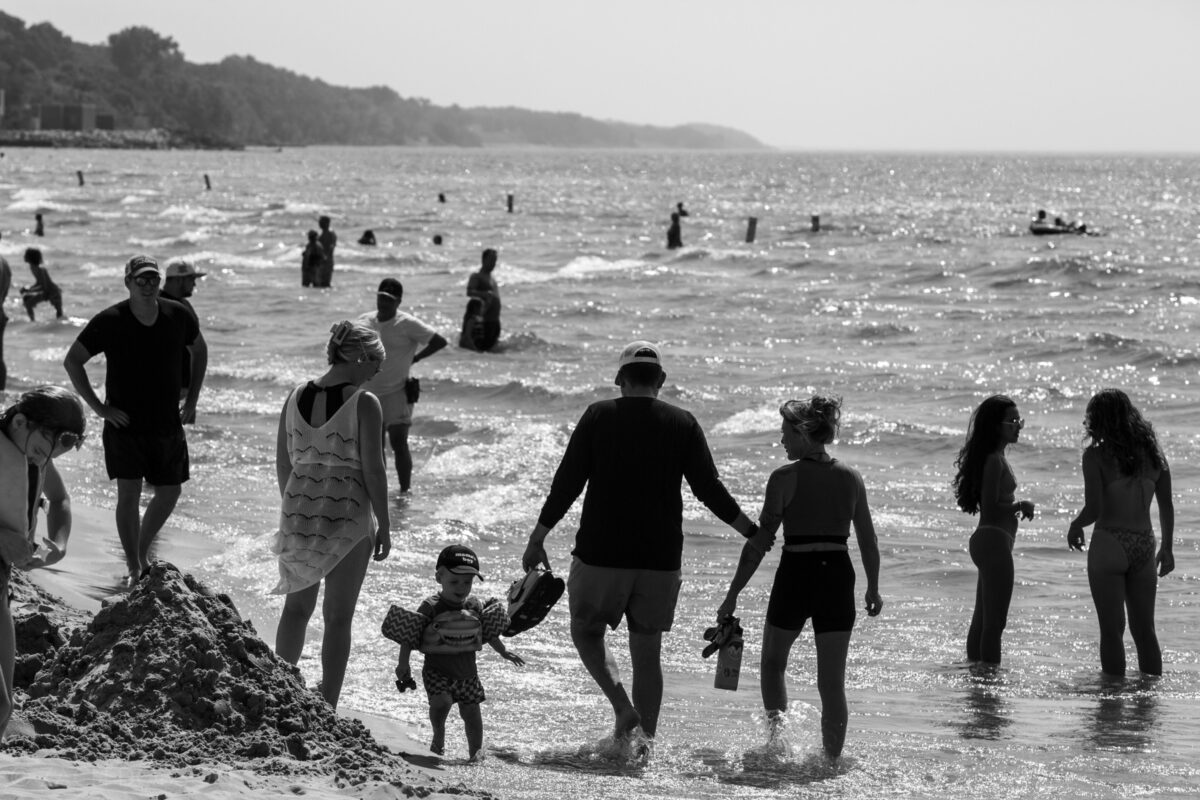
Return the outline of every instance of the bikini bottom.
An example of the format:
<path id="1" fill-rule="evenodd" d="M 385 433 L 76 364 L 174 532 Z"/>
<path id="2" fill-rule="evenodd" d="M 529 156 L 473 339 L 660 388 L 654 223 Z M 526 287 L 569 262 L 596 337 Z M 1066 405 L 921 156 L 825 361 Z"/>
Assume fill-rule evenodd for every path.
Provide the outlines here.
<path id="1" fill-rule="evenodd" d="M 1104 531 L 1117 541 L 1125 553 L 1128 564 L 1128 573 L 1137 573 L 1155 558 L 1155 539 L 1152 531 L 1115 527 L 1103 527 L 1097 526 L 1093 534 L 1098 531 Z"/>

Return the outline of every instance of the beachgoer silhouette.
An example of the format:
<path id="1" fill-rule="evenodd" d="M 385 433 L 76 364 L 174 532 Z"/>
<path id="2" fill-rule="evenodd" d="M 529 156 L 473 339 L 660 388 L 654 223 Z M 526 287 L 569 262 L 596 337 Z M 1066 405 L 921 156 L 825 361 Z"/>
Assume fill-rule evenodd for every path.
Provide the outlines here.
<path id="1" fill-rule="evenodd" d="M 680 214 L 674 211 L 671 215 L 671 222 L 667 232 L 667 249 L 677 249 L 682 247 L 680 219 Z"/>
<path id="2" fill-rule="evenodd" d="M 646 341 L 634 341 L 621 351 L 615 380 L 622 396 L 590 404 L 574 429 L 521 561 L 527 571 L 540 564 L 550 566 L 544 542 L 551 529 L 560 521 L 586 487 L 569 584 L 572 638 L 583 664 L 613 708 L 615 737 L 627 737 L 640 726 L 647 736 L 655 736 L 662 700 L 661 642 L 663 633 L 671 628 L 680 587 L 683 539 L 681 486 L 685 477 L 694 495 L 720 519 L 748 538 L 756 529 L 720 480 L 701 427 L 690 412 L 656 399 L 665 380 L 658 346 Z M 623 617 L 627 621 L 634 690 L 632 701 L 622 682 L 605 638 L 607 627 L 616 627 Z"/>
<path id="3" fill-rule="evenodd" d="M 200 327 L 199 318 L 189 299 L 193 295 L 198 279 L 203 277 L 208 273 L 197 271 L 193 263 L 180 259 L 175 259 L 168 263 L 160 295 L 164 299 L 173 300 L 182 304 L 195 321 L 198 333 L 195 343 L 188 348 L 181 373 L 181 399 L 185 399 L 190 387 L 193 361 L 199 358 L 202 362 L 198 369 L 202 375 L 206 373 L 208 357 L 207 345 Z"/>
<path id="4" fill-rule="evenodd" d="M 320 216 L 319 221 L 320 233 L 318 239 L 324 251 L 324 259 L 317 273 L 314 287 L 326 288 L 330 286 L 335 263 L 334 253 L 337 243 L 337 235 L 330 227 L 331 221 L 328 216 Z"/>
<path id="5" fill-rule="evenodd" d="M 1006 447 L 1017 442 L 1024 424 L 1014 401 L 1003 395 L 994 395 L 984 400 L 970 418 L 965 441 L 956 460 L 957 473 L 953 482 L 957 505 L 965 512 L 980 515 L 977 527 L 969 539 L 969 553 L 978 570 L 975 605 L 966 643 L 967 659 L 994 664 L 1001 662 L 1001 638 L 1005 628 L 1014 585 L 1013 547 L 1018 526 L 1018 518 L 1033 519 L 1036 506 L 1029 500 L 1016 501 L 1017 480 L 1006 458 Z"/>
<path id="6" fill-rule="evenodd" d="M 377 244 L 376 238 L 373 230 L 367 229 L 358 240 L 358 244 L 369 246 L 373 246 Z"/>
<path id="7" fill-rule="evenodd" d="M 30 286 L 21 289 L 22 300 L 30 320 L 35 320 L 34 307 L 43 302 L 49 302 L 55 309 L 57 318 L 63 318 L 62 297 L 61 290 L 51 278 L 48 269 L 44 264 L 41 251 L 36 248 L 27 248 L 24 254 L 24 258 L 34 279 L 34 283 Z"/>
<path id="8" fill-rule="evenodd" d="M 482 314 L 483 302 L 478 298 L 472 297 L 468 301 L 462 322 L 462 327 L 460 333 L 459 346 L 465 349 L 480 351 L 484 349 L 482 346 L 485 341 L 484 327 Z"/>
<path id="9" fill-rule="evenodd" d="M 501 311 L 501 302 L 497 283 L 492 273 L 497 266 L 498 254 L 495 249 L 489 248 L 483 251 L 481 258 L 481 269 L 470 276 L 466 290 L 467 296 L 479 298 L 483 304 L 483 318 L 484 334 L 479 349 L 483 351 L 491 350 L 498 341 L 501 331 L 500 315 Z"/>
<path id="10" fill-rule="evenodd" d="M 677 212 L 680 217 L 685 217 L 689 216 L 689 212 L 684 208 L 683 202 L 678 202 L 676 208 Z"/>
<path id="11" fill-rule="evenodd" d="M 307 235 L 307 243 L 302 253 L 301 277 L 302 287 L 316 286 L 325 258 L 325 251 L 319 240 L 319 233 L 315 230 L 308 230 Z"/>
<path id="12" fill-rule="evenodd" d="M 322 376 L 292 389 L 281 411 L 277 434 L 276 467 L 281 498 L 281 522 L 271 550 L 278 556 L 280 579 L 272 594 L 287 594 L 277 629 L 276 653 L 289 664 L 297 664 L 303 651 L 307 628 L 324 581 L 321 695 L 336 709 L 350 652 L 352 622 L 358 597 L 370 560 L 385 560 L 391 548 L 386 468 L 382 448 L 382 414 L 378 398 L 360 387 L 380 369 L 386 354 L 376 332 L 366 325 L 344 321 L 333 326 L 326 350 L 329 368 Z"/>
<path id="13" fill-rule="evenodd" d="M 439 246 L 443 244 L 443 236 L 440 234 L 435 234 L 432 239 L 432 243 Z"/>
<path id="14" fill-rule="evenodd" d="M 1139 670 L 1146 675 L 1162 675 L 1162 655 L 1154 624 L 1154 608 L 1158 579 L 1174 571 L 1173 541 L 1174 513 L 1170 470 L 1152 425 L 1144 418 L 1124 391 L 1106 388 L 1090 398 L 1083 421 L 1089 441 L 1082 458 L 1085 504 L 1068 529 L 1069 548 L 1082 551 L 1085 545 L 1084 527 L 1094 524 L 1087 560 L 1087 575 L 1100 629 L 1100 656 L 1103 673 L 1122 677 L 1127 667 L 1123 641 L 1126 621 L 1136 647 Z M 1149 511 L 1152 500 L 1157 501 L 1161 539 L 1156 556 L 1154 533 Z"/>
<path id="15" fill-rule="evenodd" d="M 758 532 L 744 544 L 727 596 L 717 611 L 718 621 L 733 617 L 738 597 L 783 526 L 784 545 L 766 611 L 761 660 L 761 693 L 772 737 L 784 721 L 788 703 L 785 675 L 791 649 L 807 620 L 811 617 L 817 654 L 817 681 L 821 702 L 821 729 L 825 755 L 837 759 L 843 749 L 848 719 L 845 691 L 845 667 L 855 616 L 855 577 L 847 545 L 851 526 L 854 530 L 867 580 L 865 604 L 869 617 L 879 615 L 883 604 L 878 588 L 880 553 L 861 474 L 826 453 L 826 446 L 835 439 L 841 414 L 841 399 L 814 394 L 809 400 L 791 400 L 780 406 L 782 441 L 789 463 L 775 470 L 768 479 Z"/>
<path id="16" fill-rule="evenodd" d="M 126 263 L 124 281 L 130 298 L 95 314 L 70 347 L 63 365 L 77 393 L 105 423 L 103 442 L 108 476 L 117 481 L 116 525 L 126 561 L 128 585 L 133 586 L 149 568 L 153 542 L 174 509 L 184 484 L 190 477 L 188 447 L 183 425 L 194 424 L 198 399 L 204 381 L 204 360 L 193 358 L 188 393 L 180 406 L 182 364 L 200 334 L 197 322 L 182 304 L 159 298 L 162 273 L 155 258 L 137 254 Z M 106 357 L 105 401 L 99 399 L 86 371 L 86 363 L 102 353 Z M 143 514 L 141 500 L 144 485 L 152 486 L 152 496 Z"/>
<path id="17" fill-rule="evenodd" d="M 396 278 L 385 278 L 379 283 L 376 312 L 362 315 L 358 321 L 377 331 L 386 353 L 386 359 L 378 373 L 364 384 L 363 388 L 377 396 L 382 407 L 383 427 L 393 450 L 396 470 L 401 491 L 406 493 L 410 489 L 413 465 L 408 439 L 412 423 L 419 384 L 410 375 L 412 366 L 447 346 L 447 340 L 424 322 L 399 308 L 403 298 L 403 285 Z"/>
<path id="18" fill-rule="evenodd" d="M 40 213 L 35 213 L 35 230 L 34 232 L 36 236 L 44 236 L 44 230 L 43 215 Z"/>

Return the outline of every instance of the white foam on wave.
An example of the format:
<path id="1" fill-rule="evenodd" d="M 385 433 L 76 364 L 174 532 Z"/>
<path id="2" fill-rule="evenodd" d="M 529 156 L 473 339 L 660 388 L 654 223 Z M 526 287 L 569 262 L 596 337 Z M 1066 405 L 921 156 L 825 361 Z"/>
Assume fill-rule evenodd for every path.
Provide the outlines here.
<path id="1" fill-rule="evenodd" d="M 160 218 L 173 219 L 179 219 L 186 222 L 205 223 L 216 223 L 232 219 L 235 215 L 221 210 L 205 206 L 194 206 L 186 205 L 172 205 L 157 214 Z"/>
<path id="2" fill-rule="evenodd" d="M 225 253 L 217 251 L 200 251 L 186 256 L 190 260 L 198 263 L 202 262 L 215 268 L 248 269 L 272 269 L 278 266 L 275 260 L 259 256 L 247 256 Z"/>
<path id="3" fill-rule="evenodd" d="M 267 217 L 287 215 L 314 215 L 318 216 L 326 211 L 326 207 L 320 204 L 295 201 L 287 201 L 283 203 L 270 203 L 261 216 Z"/>
<path id="4" fill-rule="evenodd" d="M 205 227 L 195 230 L 185 232 L 176 236 L 165 237 L 156 239 L 150 239 L 131 237 L 128 241 L 133 245 L 154 250 L 183 245 L 193 245 L 211 238 L 213 234 L 213 229 Z"/>
<path id="5" fill-rule="evenodd" d="M 740 411 L 713 426 L 712 433 L 716 435 L 734 436 L 753 433 L 761 433 L 771 431 L 779 428 L 779 413 L 777 408 L 770 406 L 761 406 L 756 408 Z"/>
<path id="6" fill-rule="evenodd" d="M 574 258 L 558 271 L 559 276 L 571 278 L 586 277 L 597 274 L 604 274 L 613 272 L 628 271 L 649 266 L 646 262 L 639 259 L 629 258 L 610 260 L 600 256 L 587 255 Z"/>
<path id="7" fill-rule="evenodd" d="M 17 212 L 33 213 L 46 212 L 71 212 L 81 210 L 78 206 L 46 199 L 29 199 L 25 200 L 17 200 L 11 203 L 6 207 L 6 211 Z"/>

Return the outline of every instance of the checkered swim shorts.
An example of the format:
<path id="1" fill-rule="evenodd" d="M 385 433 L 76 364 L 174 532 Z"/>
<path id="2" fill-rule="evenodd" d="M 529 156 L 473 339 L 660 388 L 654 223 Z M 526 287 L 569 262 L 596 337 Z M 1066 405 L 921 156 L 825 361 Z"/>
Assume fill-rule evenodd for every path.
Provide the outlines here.
<path id="1" fill-rule="evenodd" d="M 437 672 L 426 670 L 422 670 L 422 679 L 426 692 L 431 695 L 438 694 L 449 694 L 454 702 L 460 704 L 476 704 L 483 703 L 486 699 L 484 689 L 477 675 L 467 679 L 453 680 Z"/>

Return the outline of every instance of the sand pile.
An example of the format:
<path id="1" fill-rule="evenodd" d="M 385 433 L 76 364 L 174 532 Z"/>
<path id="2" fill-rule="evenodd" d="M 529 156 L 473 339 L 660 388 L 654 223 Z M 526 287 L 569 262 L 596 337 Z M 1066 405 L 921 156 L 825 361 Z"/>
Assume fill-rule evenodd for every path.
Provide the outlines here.
<path id="1" fill-rule="evenodd" d="M 179 767 L 215 763 L 267 773 L 335 775 L 351 785 L 376 780 L 402 786 L 405 775 L 427 784 L 404 760 L 383 748 L 359 721 L 339 718 L 316 692 L 306 688 L 297 669 L 279 659 L 239 615 L 227 595 L 217 595 L 170 564 L 159 563 L 129 595 L 107 605 L 43 661 L 27 692 L 22 714 L 36 731 L 32 737 L 7 740 L 4 749 L 30 752 L 44 748 L 68 759 L 91 760 L 110 758 L 153 761 Z M 430 794 L 429 786 L 412 786 L 413 795 Z"/>

